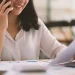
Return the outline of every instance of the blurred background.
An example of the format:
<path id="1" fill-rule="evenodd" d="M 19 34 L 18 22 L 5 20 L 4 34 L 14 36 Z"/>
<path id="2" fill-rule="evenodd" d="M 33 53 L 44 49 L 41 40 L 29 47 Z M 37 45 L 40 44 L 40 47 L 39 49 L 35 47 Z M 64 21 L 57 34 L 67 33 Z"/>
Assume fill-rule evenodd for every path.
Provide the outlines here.
<path id="1" fill-rule="evenodd" d="M 45 24 L 51 32 L 57 39 L 59 41 L 62 43 L 63 43 L 67 45 L 74 39 L 75 35 L 75 0 L 32 0 L 34 1 L 34 5 L 37 13 L 39 17 Z"/>

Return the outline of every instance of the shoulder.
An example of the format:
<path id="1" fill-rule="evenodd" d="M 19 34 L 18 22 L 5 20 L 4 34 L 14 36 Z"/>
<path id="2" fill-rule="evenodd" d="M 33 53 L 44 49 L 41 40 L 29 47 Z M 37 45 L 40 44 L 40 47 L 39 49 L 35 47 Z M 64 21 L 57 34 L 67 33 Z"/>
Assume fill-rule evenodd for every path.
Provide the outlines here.
<path id="1" fill-rule="evenodd" d="M 42 20 L 38 18 L 38 24 L 40 25 L 40 29 L 43 31 L 48 31 L 48 29 L 45 24 Z"/>
<path id="2" fill-rule="evenodd" d="M 39 18 L 38 19 L 38 23 L 40 26 L 39 30 L 40 29 L 47 29 L 47 28 L 44 22 Z"/>
<path id="3" fill-rule="evenodd" d="M 38 34 L 38 35 L 42 34 L 42 32 L 44 29 L 45 24 L 44 24 L 40 18 L 38 18 L 38 22 L 39 28 L 40 29 L 36 30 L 33 28 L 31 28 L 29 32 L 33 34 Z"/>
<path id="4" fill-rule="evenodd" d="M 43 21 L 39 18 L 38 19 L 38 24 L 41 26 L 45 25 Z"/>

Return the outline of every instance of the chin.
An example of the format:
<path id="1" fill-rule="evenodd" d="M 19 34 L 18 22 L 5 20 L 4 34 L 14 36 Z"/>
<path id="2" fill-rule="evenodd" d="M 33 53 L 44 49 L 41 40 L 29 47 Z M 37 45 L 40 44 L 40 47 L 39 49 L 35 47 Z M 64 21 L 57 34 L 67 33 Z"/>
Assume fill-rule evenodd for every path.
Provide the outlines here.
<path id="1" fill-rule="evenodd" d="M 13 12 L 13 15 L 20 15 L 22 13 L 20 12 Z"/>
<path id="2" fill-rule="evenodd" d="M 12 11 L 11 13 L 14 15 L 20 15 L 22 11 L 23 10 L 18 10 L 20 11 Z"/>

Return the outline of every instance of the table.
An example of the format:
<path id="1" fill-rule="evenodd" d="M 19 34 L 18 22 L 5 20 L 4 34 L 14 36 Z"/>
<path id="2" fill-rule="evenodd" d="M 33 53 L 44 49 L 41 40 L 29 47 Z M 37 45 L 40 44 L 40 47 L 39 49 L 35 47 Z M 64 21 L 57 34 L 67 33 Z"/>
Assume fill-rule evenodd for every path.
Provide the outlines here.
<path id="1" fill-rule="evenodd" d="M 25 64 L 25 67 L 27 65 L 34 65 L 32 64 L 39 65 L 37 64 L 44 66 L 44 65 L 48 65 L 50 63 L 50 59 L 49 61 L 45 60 L 40 61 L 42 60 L 27 60 L 25 61 L 1 61 L 0 64 L 0 75 L 1 75 L 6 72 L 8 71 L 8 72 L 12 72 L 12 67 L 15 65 L 16 67 L 16 64 Z M 36 75 L 34 74 L 39 75 L 41 75 L 39 74 L 44 75 L 46 73 L 44 72 L 33 72 L 31 73 L 26 73 L 26 75 Z M 32 67 L 33 67 L 34 66 L 32 66 Z M 13 72 L 14 74 L 14 71 Z M 10 70 L 11 70 L 11 71 L 10 71 Z"/>
<path id="2" fill-rule="evenodd" d="M 45 72 L 36 72 L 24 73 L 17 72 L 11 71 L 10 71 L 5 75 L 75 75 L 75 68 L 64 67 L 60 66 L 50 66 L 50 68 Z"/>
<path id="3" fill-rule="evenodd" d="M 4 71 L 0 71 L 0 75 L 3 75 L 5 72 Z"/>
<path id="4" fill-rule="evenodd" d="M 46 75 L 46 72 L 35 72 L 27 73 L 23 73 L 10 71 L 5 74 L 6 75 Z"/>
<path id="5" fill-rule="evenodd" d="M 68 67 L 60 66 L 48 66 L 48 70 L 47 68 L 46 72 L 22 72 L 24 73 L 20 72 L 14 71 L 11 69 L 13 65 L 15 65 L 17 63 L 22 63 L 31 62 L 29 60 L 27 61 L 14 61 L 16 62 L 10 61 L 0 62 L 0 75 L 4 75 L 3 74 L 4 73 L 7 71 L 7 73 L 5 75 L 75 75 L 75 68 Z M 50 61 L 41 61 L 43 62 L 39 61 L 41 64 L 48 65 Z M 32 62 L 30 63 L 38 63 L 34 61 Z"/>
<path id="6" fill-rule="evenodd" d="M 47 71 L 47 75 L 75 75 L 75 68 L 70 67 L 58 66 L 51 66 Z"/>

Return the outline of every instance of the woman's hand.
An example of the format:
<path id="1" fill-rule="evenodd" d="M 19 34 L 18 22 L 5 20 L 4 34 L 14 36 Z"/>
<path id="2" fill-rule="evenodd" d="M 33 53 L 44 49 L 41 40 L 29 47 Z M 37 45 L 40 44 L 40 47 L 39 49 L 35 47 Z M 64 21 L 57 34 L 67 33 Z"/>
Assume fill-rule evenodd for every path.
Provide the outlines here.
<path id="1" fill-rule="evenodd" d="M 8 27 L 8 13 L 13 10 L 13 7 L 9 7 L 9 8 L 7 8 L 8 6 L 11 5 L 11 1 L 10 1 L 6 3 L 6 0 L 3 0 L 2 3 L 0 4 L 0 32 L 6 31 L 7 27 Z M 6 3 L 6 4 L 5 4 Z"/>

